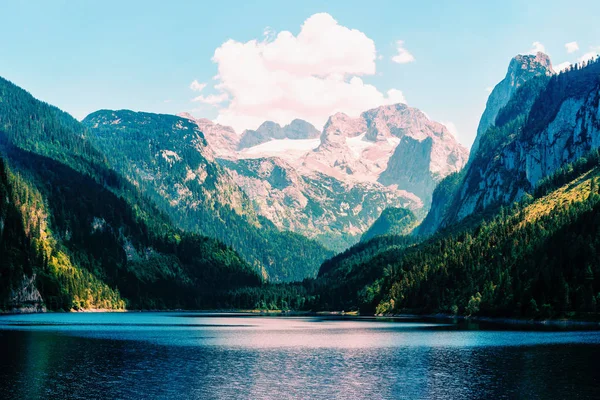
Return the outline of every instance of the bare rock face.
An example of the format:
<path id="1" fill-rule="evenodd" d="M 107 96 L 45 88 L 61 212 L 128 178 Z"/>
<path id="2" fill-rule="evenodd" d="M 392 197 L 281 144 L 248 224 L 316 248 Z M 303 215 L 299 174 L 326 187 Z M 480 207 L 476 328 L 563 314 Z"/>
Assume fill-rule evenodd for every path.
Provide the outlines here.
<path id="1" fill-rule="evenodd" d="M 341 181 L 322 173 L 316 173 L 305 175 L 298 173 L 294 167 L 279 158 L 261 158 L 232 161 L 223 159 L 219 161 L 231 174 L 234 179 L 253 201 L 258 213 L 271 221 L 282 230 L 290 230 L 320 241 L 326 246 L 334 250 L 341 251 L 359 241 L 363 232 L 367 230 L 387 207 L 398 206 L 418 211 L 422 206 L 420 199 L 408 192 L 386 187 L 378 183 L 362 182 L 352 183 Z"/>
<path id="2" fill-rule="evenodd" d="M 420 140 L 405 135 L 401 140 L 389 162 L 387 169 L 379 176 L 379 181 L 388 186 L 394 184 L 407 190 L 422 198 L 427 198 L 434 190 L 436 183 L 429 170 L 431 160 L 433 141 L 432 137 L 427 137 Z"/>
<path id="3" fill-rule="evenodd" d="M 359 118 L 353 118 L 343 113 L 337 113 L 329 118 L 323 129 L 321 136 L 321 142 L 323 146 L 331 146 L 338 147 L 346 144 L 346 138 L 351 138 L 356 137 L 365 132 L 367 128 L 365 119 Z"/>
<path id="4" fill-rule="evenodd" d="M 45 312 L 46 308 L 42 297 L 35 284 L 36 278 L 35 273 L 29 277 L 24 275 L 18 287 L 12 289 L 9 301 L 9 308 L 11 312 L 22 313 Z"/>
<path id="5" fill-rule="evenodd" d="M 289 124 L 283 127 L 276 123 L 271 121 L 267 121 L 262 124 L 255 130 L 245 130 L 242 135 L 239 142 L 238 147 L 239 150 L 256 146 L 274 139 L 309 139 L 319 137 L 319 131 L 311 124 L 303 120 L 295 119 Z"/>
<path id="6" fill-rule="evenodd" d="M 477 152 L 481 138 L 485 133 L 489 127 L 493 125 L 499 112 L 508 102 L 517 89 L 530 79 L 537 76 L 550 76 L 555 73 L 552 67 L 550 59 L 546 54 L 539 52 L 535 55 L 517 55 L 510 62 L 506 76 L 501 82 L 497 84 L 490 94 L 487 101 L 485 110 L 480 120 L 476 138 L 471 149 L 471 156 Z"/>
<path id="7" fill-rule="evenodd" d="M 401 139 L 389 161 L 386 170 L 381 173 L 378 180 L 382 183 L 388 185 L 394 184 L 417 195 L 428 205 L 431 201 L 432 193 L 437 183 L 450 174 L 461 170 L 467 161 L 468 155 L 467 149 L 460 145 L 446 127 L 441 124 L 431 120 L 419 110 L 401 104 L 397 105 L 381 107 L 375 111 L 369 111 L 373 126 L 377 126 L 372 137 L 378 140 L 394 137 Z"/>
<path id="8" fill-rule="evenodd" d="M 518 56 L 511 61 L 507 77 L 499 85 L 505 85 L 506 80 L 513 81 L 514 71 L 529 71 L 533 68 L 538 75 L 533 77 L 515 89 L 511 97 L 499 111 L 492 125 L 479 136 L 479 145 L 449 199 L 436 198 L 432 210 L 447 210 L 441 218 L 434 221 L 428 216 L 428 225 L 444 227 L 484 210 L 517 201 L 527 192 L 531 193 L 539 182 L 569 163 L 574 162 L 591 151 L 600 148 L 600 61 L 553 76 L 548 58 L 540 53 L 536 56 Z"/>
<path id="9" fill-rule="evenodd" d="M 218 156 L 220 164 L 228 170 L 234 180 L 251 200 L 256 212 L 272 221 L 281 230 L 291 230 L 321 241 L 327 247 L 340 250 L 358 241 L 360 237 L 387 207 L 403 207 L 416 211 L 429 205 L 434 187 L 444 177 L 461 169 L 467 161 L 468 153 L 442 124 L 432 121 L 420 110 L 401 104 L 383 106 L 369 110 L 354 118 L 340 112 L 331 116 L 320 134 L 307 121 L 295 120 L 284 127 L 269 121 L 262 124 L 256 131 L 244 131 L 235 155 L 220 156 L 219 148 L 225 142 L 205 137 Z"/>
<path id="10" fill-rule="evenodd" d="M 387 186 L 395 185 L 400 189 L 413 192 L 426 203 L 430 202 L 431 194 L 436 183 L 449 174 L 460 170 L 467 161 L 468 151 L 458 143 L 443 125 L 431 120 L 419 110 L 402 104 L 382 106 L 362 113 L 360 117 L 352 118 L 340 113 L 329 118 L 321 136 L 321 145 L 302 159 L 301 168 L 305 170 L 321 171 L 342 180 L 380 182 Z M 431 143 L 428 147 L 421 147 L 417 153 L 411 153 L 417 143 Z"/>
<path id="11" fill-rule="evenodd" d="M 234 157 L 235 153 L 240 141 L 240 136 L 230 127 L 217 124 L 205 118 L 197 119 L 187 113 L 181 113 L 177 115 L 195 122 L 200 130 L 204 135 L 206 139 L 211 146 L 215 154 L 220 157 Z"/>

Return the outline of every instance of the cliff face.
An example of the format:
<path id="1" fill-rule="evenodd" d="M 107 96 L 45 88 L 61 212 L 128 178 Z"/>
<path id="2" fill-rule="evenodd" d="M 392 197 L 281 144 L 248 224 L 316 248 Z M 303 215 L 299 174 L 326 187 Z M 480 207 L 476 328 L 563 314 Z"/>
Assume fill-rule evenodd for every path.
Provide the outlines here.
<path id="1" fill-rule="evenodd" d="M 302 159 L 302 168 L 306 170 L 315 170 L 324 172 L 343 180 L 364 181 L 377 181 L 386 186 L 394 185 L 399 189 L 409 191 L 420 197 L 424 204 L 429 204 L 434 185 L 449 174 L 460 170 L 467 161 L 468 151 L 456 141 L 443 124 L 432 121 L 420 110 L 401 104 L 383 106 L 366 111 L 355 119 L 339 113 L 329 118 L 321 136 L 321 145 Z"/>
<path id="2" fill-rule="evenodd" d="M 485 209 L 519 200 L 524 193 L 531 192 L 542 179 L 552 174 L 565 165 L 575 161 L 593 149 L 600 147 L 600 63 L 596 62 L 552 77 L 541 74 L 522 84 L 499 111 L 493 124 L 479 136 L 478 148 L 472 155 L 462 178 L 452 198 L 434 200 L 432 210 L 448 209 L 446 213 L 434 221 L 428 216 L 431 226 L 448 226 Z M 511 63 L 509 70 L 514 69 L 515 60 L 523 60 L 517 56 Z"/>
<path id="3" fill-rule="evenodd" d="M 267 218 L 282 230 L 290 230 L 318 240 L 326 246 L 338 252 L 357 242 L 364 231 L 368 229 L 387 207 L 400 206 L 416 210 L 422 207 L 420 200 L 410 193 L 389 188 L 377 183 L 365 182 L 352 183 L 341 181 L 325 174 L 315 173 L 308 175 L 300 174 L 295 168 L 279 158 L 233 160 L 218 160 L 230 173 L 247 195 L 253 200 L 253 204 L 259 214 Z"/>
<path id="4" fill-rule="evenodd" d="M 421 140 L 416 139 L 409 136 L 405 136 L 400 141 L 388 163 L 387 169 L 380 175 L 379 180 L 383 184 L 388 185 L 395 184 L 413 193 L 423 199 L 429 199 L 435 187 L 436 183 L 430 171 L 433 141 L 432 137 L 427 137 Z"/>
<path id="5" fill-rule="evenodd" d="M 530 79 L 537 76 L 550 76 L 554 73 L 550 59 L 546 54 L 539 52 L 535 55 L 518 55 L 511 60 L 505 78 L 495 86 L 487 100 L 486 107 L 479 124 L 476 138 L 471 149 L 471 156 L 477 152 L 481 138 L 489 127 L 493 125 L 500 110 L 506 105 L 517 89 Z"/>
<path id="6" fill-rule="evenodd" d="M 222 157 L 230 157 L 234 155 L 240 141 L 240 136 L 234 131 L 232 127 L 216 124 L 205 118 L 197 119 L 187 113 L 181 113 L 177 116 L 191 120 L 196 124 L 206 139 L 210 143 L 215 155 Z"/>
<path id="7" fill-rule="evenodd" d="M 46 312 L 46 306 L 40 293 L 35 284 L 36 276 L 34 273 L 31 277 L 24 275 L 19 285 L 11 290 L 11 294 L 8 300 L 8 311 L 20 313 L 41 312 Z"/>

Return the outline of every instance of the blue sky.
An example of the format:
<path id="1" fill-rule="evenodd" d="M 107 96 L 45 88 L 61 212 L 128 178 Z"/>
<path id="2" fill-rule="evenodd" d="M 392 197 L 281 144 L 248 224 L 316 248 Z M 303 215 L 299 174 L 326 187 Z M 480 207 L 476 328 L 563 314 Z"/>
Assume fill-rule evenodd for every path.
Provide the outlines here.
<path id="1" fill-rule="evenodd" d="M 360 77 L 360 90 L 355 92 L 338 84 L 341 98 L 349 97 L 346 93 L 357 93 L 365 101 L 346 104 L 337 99 L 331 100 L 350 108 L 398 97 L 387 92 L 391 89 L 400 91 L 408 104 L 421 109 L 433 119 L 454 124 L 461 142 L 470 147 L 488 94 L 487 89 L 503 78 L 510 58 L 516 54 L 529 52 L 533 42 L 540 42 L 555 64 L 571 62 L 600 46 L 600 2 L 583 0 L 575 3 L 546 1 L 447 1 L 423 2 L 385 1 L 305 1 L 299 2 L 261 1 L 254 4 L 240 1 L 196 2 L 172 1 L 7 1 L 0 2 L 3 22 L 0 26 L 0 75 L 31 92 L 34 96 L 57 106 L 79 118 L 99 109 L 123 109 L 167 113 L 190 111 L 196 116 L 235 122 L 241 126 L 262 116 L 285 119 L 298 108 L 301 118 L 305 114 L 319 120 L 320 111 L 308 92 L 303 104 L 295 104 L 290 93 L 281 102 L 286 104 L 278 113 L 270 114 L 271 93 L 266 101 L 260 83 L 298 90 L 296 78 L 256 78 L 265 71 L 247 70 L 248 80 L 255 84 L 249 88 L 235 78 L 245 73 L 246 58 L 228 57 L 234 49 L 222 45 L 230 39 L 241 45 L 255 39 L 259 45 L 272 42 L 278 32 L 289 31 L 295 37 L 300 33 L 302 24 L 315 14 L 328 13 L 342 29 L 339 39 L 351 38 L 350 29 L 361 34 L 362 45 L 346 42 L 339 44 L 357 52 L 347 59 L 328 62 L 343 64 L 341 80 L 347 82 L 354 76 Z M 398 41 L 414 58 L 413 62 L 395 63 L 392 58 L 398 54 Z M 374 43 L 376 55 L 372 65 L 360 59 L 369 55 L 368 40 Z M 579 49 L 569 54 L 564 44 L 577 41 Z M 206 85 L 200 92 L 189 89 L 193 80 Z M 217 48 L 223 48 L 221 64 L 212 60 Z M 280 54 L 274 54 L 272 62 L 290 61 Z M 322 84 L 319 72 L 311 78 L 315 84 Z M 316 43 L 317 49 L 327 50 L 327 45 Z M 309 41 L 320 40 L 312 34 Z M 221 79 L 212 79 L 221 72 Z"/>

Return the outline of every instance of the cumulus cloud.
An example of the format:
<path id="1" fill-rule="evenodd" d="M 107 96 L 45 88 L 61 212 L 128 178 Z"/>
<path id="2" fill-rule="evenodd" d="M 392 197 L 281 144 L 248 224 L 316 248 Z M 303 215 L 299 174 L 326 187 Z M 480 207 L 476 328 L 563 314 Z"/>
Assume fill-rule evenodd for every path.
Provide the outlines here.
<path id="1" fill-rule="evenodd" d="M 563 71 L 569 67 L 570 67 L 571 64 L 572 63 L 567 61 L 553 66 L 553 69 L 558 72 Z"/>
<path id="2" fill-rule="evenodd" d="M 567 53 L 572 53 L 578 51 L 579 49 L 578 43 L 575 41 L 571 42 L 569 42 L 565 44 L 565 46 Z"/>
<path id="3" fill-rule="evenodd" d="M 592 47 L 590 51 L 582 55 L 582 56 L 578 58 L 578 62 L 581 63 L 586 62 L 590 60 L 593 60 L 600 55 L 600 47 Z"/>
<path id="4" fill-rule="evenodd" d="M 221 92 L 223 93 L 207 95 L 207 96 L 202 95 L 198 96 L 191 100 L 194 102 L 198 102 L 210 105 L 217 105 L 227 101 L 229 97 L 227 93 Z"/>
<path id="5" fill-rule="evenodd" d="M 190 89 L 193 89 L 191 90 L 199 92 L 201 91 L 207 86 L 206 83 L 201 83 L 197 81 L 199 80 L 194 80 L 190 85 Z"/>
<path id="6" fill-rule="evenodd" d="M 329 14 L 321 13 L 310 16 L 303 24 L 297 36 L 286 30 L 276 34 L 268 29 L 261 38 L 243 42 L 228 40 L 215 50 L 213 60 L 218 66 L 215 89 L 219 94 L 208 96 L 197 96 L 196 101 L 215 104 L 223 103 L 216 122 L 232 126 L 238 131 L 249 128 L 254 129 L 267 119 L 284 125 L 295 118 L 304 119 L 319 127 L 325 123 L 328 117 L 336 112 L 344 112 L 350 115 L 356 115 L 365 110 L 385 104 L 406 102 L 401 90 L 391 89 L 384 94 L 374 86 L 363 81 L 362 76 L 375 75 L 377 54 L 375 43 L 361 31 L 342 26 Z"/>
<path id="7" fill-rule="evenodd" d="M 530 49 L 528 53 L 532 54 L 536 54 L 539 52 L 545 53 L 545 46 L 541 43 L 537 41 L 536 41 L 532 43 L 532 48 Z"/>
<path id="8" fill-rule="evenodd" d="M 398 54 L 393 57 L 392 60 L 393 61 L 397 63 L 402 64 L 413 62 L 415 61 L 415 57 L 407 50 L 404 47 L 404 41 L 400 40 L 396 41 L 397 49 Z"/>

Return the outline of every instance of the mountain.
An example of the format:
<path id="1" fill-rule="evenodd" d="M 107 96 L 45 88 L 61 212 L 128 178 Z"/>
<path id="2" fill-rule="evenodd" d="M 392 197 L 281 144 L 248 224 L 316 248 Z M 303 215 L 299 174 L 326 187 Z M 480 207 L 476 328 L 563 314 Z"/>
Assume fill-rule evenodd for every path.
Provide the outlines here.
<path id="1" fill-rule="evenodd" d="M 509 65 L 507 73 L 504 79 L 494 87 L 488 98 L 485 110 L 481 118 L 477 131 L 476 138 L 471 149 L 471 155 L 476 154 L 478 149 L 481 138 L 490 127 L 494 125 L 497 116 L 500 110 L 506 105 L 517 89 L 530 79 L 539 76 L 550 76 L 555 73 L 552 67 L 550 59 L 546 54 L 539 52 L 534 55 L 518 55 L 512 59 Z"/>
<path id="2" fill-rule="evenodd" d="M 385 209 L 380 216 L 362 236 L 361 239 L 362 242 L 367 241 L 377 236 L 390 235 L 408 235 L 415 226 L 417 222 L 417 218 L 414 213 L 407 209 L 399 207 L 391 207 Z"/>
<path id="3" fill-rule="evenodd" d="M 238 146 L 238 150 L 252 147 L 269 141 L 275 139 L 310 139 L 319 137 L 320 133 L 313 125 L 303 120 L 295 119 L 289 124 L 282 127 L 278 124 L 271 121 L 267 121 L 262 124 L 255 130 L 245 130 L 242 134 Z"/>
<path id="4" fill-rule="evenodd" d="M 244 286 L 261 286 L 262 278 L 231 249 L 213 239 L 186 233 L 172 227 L 170 220 L 115 171 L 110 169 L 102 153 L 88 142 L 86 129 L 72 117 L 56 108 L 35 99 L 28 93 L 0 77 L 0 211 L 0 307 L 4 310 L 44 310 L 148 308 L 193 308 L 228 306 L 229 290 Z"/>
<path id="5" fill-rule="evenodd" d="M 177 116 L 188 119 L 196 123 L 198 127 L 206 139 L 210 144 L 216 156 L 223 157 L 227 157 L 234 154 L 239 145 L 240 139 L 239 135 L 231 127 L 213 123 L 212 121 L 204 118 L 196 119 L 188 113 L 181 113 Z"/>
<path id="6" fill-rule="evenodd" d="M 171 218 L 178 228 L 190 232 L 194 232 L 218 239 L 236 250 L 267 279 L 274 281 L 301 280 L 315 275 L 319 266 L 331 253 L 319 244 L 300 235 L 289 232 L 281 232 L 269 221 L 257 214 L 248 197 L 231 176 L 216 162 L 214 152 L 207 142 L 196 121 L 176 116 L 134 112 L 125 110 L 118 111 L 102 110 L 91 114 L 84 119 L 83 123 L 89 130 L 90 141 L 105 154 L 110 164 Z"/>
<path id="7" fill-rule="evenodd" d="M 239 151 L 232 152 L 231 141 L 223 140 L 223 134 L 205 136 L 220 162 L 248 196 L 256 213 L 269 220 L 280 229 L 290 230 L 318 240 L 325 246 L 336 251 L 342 251 L 359 240 L 361 236 L 388 206 L 408 208 L 422 216 L 428 208 L 434 187 L 445 176 L 461 169 L 466 162 L 468 153 L 442 124 L 432 121 L 421 111 L 401 103 L 368 110 L 355 118 L 339 112 L 331 116 L 320 133 L 303 121 L 295 120 L 284 128 L 268 120 L 255 131 L 246 131 L 240 142 Z M 207 126 L 211 133 L 215 127 Z"/>
<path id="8" fill-rule="evenodd" d="M 600 180 L 600 61 L 593 61 L 558 74 L 540 73 L 521 83 L 480 138 L 477 150 L 464 170 L 450 175 L 440 182 L 433 193 L 433 204 L 418 233 L 437 233 L 422 242 L 418 237 L 380 236 L 354 246 L 323 264 L 316 281 L 305 288 L 317 298 L 313 305 L 380 313 L 414 312 L 537 318 L 562 317 L 596 312 L 600 299 L 599 260 L 600 238 L 597 227 L 600 216 L 599 184 Z M 509 76 L 515 68 L 515 62 L 523 62 L 525 71 L 535 57 L 517 57 L 510 63 Z"/>
<path id="9" fill-rule="evenodd" d="M 365 313 L 438 313 L 508 317 L 546 318 L 580 315 L 589 317 L 597 312 L 600 299 L 600 235 L 597 228 L 600 218 L 600 195 L 598 191 L 600 179 L 600 154 L 594 150 L 586 158 L 564 166 L 561 170 L 546 180 L 533 196 L 528 196 L 483 222 L 467 227 L 454 227 L 453 233 L 446 233 L 417 244 L 402 236 L 382 236 L 357 245 L 323 264 L 317 280 L 304 286 L 318 299 L 313 306 L 347 310 L 358 309 Z"/>
<path id="10" fill-rule="evenodd" d="M 431 120 L 420 110 L 401 104 L 383 106 L 363 112 L 358 118 L 352 118 L 340 113 L 330 117 L 324 128 L 320 145 L 313 151 L 306 154 L 301 160 L 301 169 L 321 171 L 340 179 L 356 181 L 377 181 L 387 186 L 395 186 L 399 189 L 411 192 L 419 196 L 425 204 L 429 204 L 431 195 L 436 183 L 449 174 L 460 170 L 467 161 L 468 151 L 456 141 L 444 126 Z"/>
<path id="11" fill-rule="evenodd" d="M 471 215 L 517 201 L 526 193 L 531 193 L 540 182 L 566 164 L 571 163 L 599 146 L 599 115 L 600 63 L 592 62 L 585 66 L 549 76 L 545 73 L 534 76 L 518 87 L 511 98 L 499 112 L 494 123 L 479 138 L 479 147 L 474 152 L 453 197 L 445 200 L 451 202 L 438 226 L 450 226 Z M 531 58 L 516 57 L 511 63 L 510 75 L 516 61 L 525 63 L 523 70 L 530 64 Z"/>
<path id="12" fill-rule="evenodd" d="M 420 200 L 412 194 L 391 189 L 372 182 L 344 182 L 327 175 L 318 173 L 304 175 L 280 158 L 268 158 L 232 160 L 219 159 L 219 163 L 230 173 L 234 180 L 252 200 L 258 213 L 274 223 L 279 229 L 293 231 L 317 240 L 332 250 L 342 251 L 357 242 L 361 235 L 380 215 L 387 207 L 398 206 L 410 207 L 416 210 L 422 206 Z"/>

